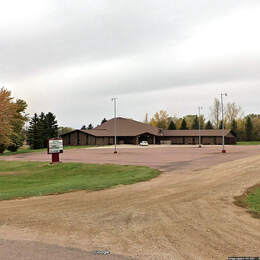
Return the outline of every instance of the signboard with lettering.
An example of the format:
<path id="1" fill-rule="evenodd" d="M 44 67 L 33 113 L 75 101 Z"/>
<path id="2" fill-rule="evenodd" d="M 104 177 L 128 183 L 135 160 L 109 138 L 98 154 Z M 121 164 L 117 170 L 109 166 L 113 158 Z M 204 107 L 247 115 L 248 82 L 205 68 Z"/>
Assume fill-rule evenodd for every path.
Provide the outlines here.
<path id="1" fill-rule="evenodd" d="M 48 142 L 48 154 L 64 153 L 63 152 L 63 141 L 64 140 L 56 138 L 58 139 L 49 139 Z"/>

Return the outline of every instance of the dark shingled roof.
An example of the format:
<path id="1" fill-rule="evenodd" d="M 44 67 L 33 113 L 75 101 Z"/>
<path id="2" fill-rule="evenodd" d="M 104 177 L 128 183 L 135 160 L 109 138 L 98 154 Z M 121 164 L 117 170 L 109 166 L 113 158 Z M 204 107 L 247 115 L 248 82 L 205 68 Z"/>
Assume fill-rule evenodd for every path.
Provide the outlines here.
<path id="1" fill-rule="evenodd" d="M 160 130 L 148 124 L 143 123 L 130 119 L 128 119 L 119 117 L 116 119 L 117 129 L 117 136 L 137 136 L 144 133 L 148 133 L 154 135 L 158 135 L 159 131 Z M 82 131 L 95 136 L 113 136 L 114 134 L 114 119 L 111 119 L 99 126 L 91 130 L 82 130 Z"/>

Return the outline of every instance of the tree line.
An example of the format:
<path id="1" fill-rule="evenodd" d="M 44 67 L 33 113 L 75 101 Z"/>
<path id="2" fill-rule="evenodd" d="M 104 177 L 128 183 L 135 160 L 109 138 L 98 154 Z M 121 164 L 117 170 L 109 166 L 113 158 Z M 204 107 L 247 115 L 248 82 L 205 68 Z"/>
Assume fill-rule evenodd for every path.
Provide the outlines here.
<path id="1" fill-rule="evenodd" d="M 215 99 L 213 104 L 210 108 L 210 115 L 207 121 L 203 114 L 198 117 L 198 115 L 187 115 L 183 117 L 170 116 L 167 112 L 163 110 L 156 112 L 149 121 L 148 114 L 145 115 L 144 122 L 152 125 L 159 128 L 171 130 L 178 130 L 199 129 L 199 123 L 201 129 L 222 129 L 222 117 L 221 104 L 219 100 Z M 241 107 L 235 103 L 227 103 L 224 109 L 224 125 L 225 129 L 231 129 L 237 137 L 238 141 L 260 141 L 260 115 L 256 114 L 250 114 L 245 117 Z"/>

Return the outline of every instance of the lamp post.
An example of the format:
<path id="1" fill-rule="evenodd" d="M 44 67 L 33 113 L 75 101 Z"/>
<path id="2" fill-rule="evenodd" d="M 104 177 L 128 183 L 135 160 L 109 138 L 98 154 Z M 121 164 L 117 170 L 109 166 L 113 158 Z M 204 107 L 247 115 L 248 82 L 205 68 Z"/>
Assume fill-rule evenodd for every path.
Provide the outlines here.
<path id="1" fill-rule="evenodd" d="M 200 113 L 203 108 L 204 107 L 199 106 L 198 109 L 199 115 L 198 113 L 199 117 L 198 119 L 199 121 L 199 148 L 201 148 L 201 132 L 200 117 Z"/>
<path id="2" fill-rule="evenodd" d="M 112 98 L 112 102 L 114 102 L 114 152 L 116 155 L 117 151 L 117 140 L 116 142 L 117 135 L 116 137 L 117 133 L 117 125 L 116 110 L 116 104 L 117 98 L 113 97 L 115 98 Z"/>
<path id="3" fill-rule="evenodd" d="M 222 153 L 226 153 L 225 146 L 225 134 L 224 119 L 224 107 L 223 100 L 223 96 L 227 96 L 227 93 L 221 93 L 221 98 L 222 114 Z"/>

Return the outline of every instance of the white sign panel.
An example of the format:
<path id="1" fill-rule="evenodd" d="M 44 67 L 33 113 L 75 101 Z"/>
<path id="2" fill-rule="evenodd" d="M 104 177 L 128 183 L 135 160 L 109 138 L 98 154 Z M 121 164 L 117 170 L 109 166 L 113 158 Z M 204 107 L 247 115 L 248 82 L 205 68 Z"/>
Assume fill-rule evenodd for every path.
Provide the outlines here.
<path id="1" fill-rule="evenodd" d="M 56 140 L 49 140 L 49 152 L 50 154 L 55 153 L 62 153 L 63 151 L 63 141 L 62 139 L 58 139 Z"/>

